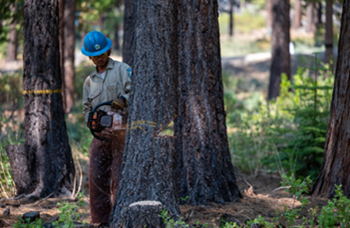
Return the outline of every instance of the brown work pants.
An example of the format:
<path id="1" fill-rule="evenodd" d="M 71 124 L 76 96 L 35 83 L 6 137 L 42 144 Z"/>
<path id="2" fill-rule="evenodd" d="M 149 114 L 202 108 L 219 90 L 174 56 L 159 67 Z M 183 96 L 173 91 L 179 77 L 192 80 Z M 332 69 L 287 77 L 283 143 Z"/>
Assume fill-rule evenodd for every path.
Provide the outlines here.
<path id="1" fill-rule="evenodd" d="M 91 217 L 92 223 L 103 223 L 108 222 L 113 204 L 117 193 L 121 170 L 125 137 L 125 131 L 120 131 L 116 137 L 110 137 L 110 141 L 104 141 L 94 138 L 91 143 L 90 149 L 89 180 L 89 189 L 91 209 Z M 111 199 L 111 191 L 113 194 L 113 199 Z"/>

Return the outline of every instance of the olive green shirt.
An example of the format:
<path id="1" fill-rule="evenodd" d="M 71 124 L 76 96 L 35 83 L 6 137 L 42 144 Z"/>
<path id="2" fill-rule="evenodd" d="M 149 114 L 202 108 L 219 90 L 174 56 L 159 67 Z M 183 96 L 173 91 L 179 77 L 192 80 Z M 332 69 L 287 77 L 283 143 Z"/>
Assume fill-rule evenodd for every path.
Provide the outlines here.
<path id="1" fill-rule="evenodd" d="M 89 112 L 97 105 L 103 102 L 114 100 L 122 96 L 126 99 L 126 104 L 128 104 L 129 94 L 131 82 L 130 78 L 131 74 L 131 68 L 127 64 L 120 62 L 114 60 L 110 58 L 105 73 L 104 79 L 102 79 L 100 75 L 96 69 L 85 79 L 83 91 L 83 112 L 86 123 L 88 120 Z M 109 111 L 115 111 L 109 106 L 103 106 L 98 109 L 108 112 Z"/>

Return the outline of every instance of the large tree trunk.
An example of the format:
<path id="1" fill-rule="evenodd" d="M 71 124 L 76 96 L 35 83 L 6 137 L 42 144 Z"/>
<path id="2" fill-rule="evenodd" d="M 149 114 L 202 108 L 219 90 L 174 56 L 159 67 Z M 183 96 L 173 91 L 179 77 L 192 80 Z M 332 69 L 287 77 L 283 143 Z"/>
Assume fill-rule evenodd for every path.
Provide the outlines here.
<path id="1" fill-rule="evenodd" d="M 74 57 L 75 49 L 75 25 L 74 20 L 75 22 L 76 4 L 76 0 L 65 0 L 64 15 L 64 80 L 65 86 L 64 84 L 65 109 L 65 113 L 69 113 L 74 105 L 75 83 L 75 69 L 74 65 L 75 55 Z"/>
<path id="2" fill-rule="evenodd" d="M 178 46 L 179 60 L 179 113 L 175 125 L 175 134 L 177 138 L 178 168 L 177 172 L 179 193 L 180 197 L 187 197 L 190 204 L 207 204 L 211 202 L 223 203 L 237 201 L 241 196 L 236 181 L 229 151 L 226 128 L 226 114 L 224 109 L 222 76 L 218 19 L 218 7 L 217 0 L 202 1 L 182 0 L 179 3 L 179 42 Z"/>
<path id="3" fill-rule="evenodd" d="M 326 4 L 326 24 L 325 43 L 326 50 L 325 53 L 325 62 L 328 63 L 330 62 L 331 57 L 333 54 L 333 13 L 333 5 L 332 3 L 327 1 Z"/>
<path id="4" fill-rule="evenodd" d="M 306 32 L 311 33 L 315 33 L 317 28 L 316 29 L 317 19 L 317 10 L 315 6 L 315 3 L 309 2 L 307 7 L 306 18 Z"/>
<path id="5" fill-rule="evenodd" d="M 33 0 L 25 0 L 24 4 L 24 50 L 23 59 L 24 63 L 23 82 L 25 118 L 25 151 L 28 168 L 30 175 L 30 183 L 24 193 L 29 194 L 33 196 L 44 197 L 52 193 L 57 196 L 70 196 L 73 186 L 74 173 L 75 171 L 70 147 L 68 143 L 68 139 L 62 104 L 62 99 L 61 88 L 62 84 L 60 70 L 58 15 L 58 1 L 46 0 L 42 0 L 40 4 Z"/>
<path id="6" fill-rule="evenodd" d="M 324 197 L 333 197 L 335 194 L 335 185 L 341 185 L 345 195 L 350 198 L 350 159 L 349 155 L 350 147 L 350 141 L 349 137 L 350 131 L 349 125 L 350 119 L 350 98 L 350 92 L 349 88 L 350 78 L 349 70 L 350 66 L 350 62 L 348 61 L 350 53 L 350 45 L 349 41 L 350 37 L 350 22 L 349 18 L 350 14 L 350 0 L 345 0 L 343 4 L 343 13 L 341 21 L 341 29 L 338 49 L 339 51 L 335 76 L 334 88 L 331 106 L 326 139 L 325 150 L 321 171 L 313 189 L 313 196 Z"/>
<path id="7" fill-rule="evenodd" d="M 16 28 L 17 22 L 14 20 L 12 18 L 9 27 L 9 39 L 6 52 L 6 62 L 16 61 L 17 59 L 17 55 L 18 37 L 18 32 Z M 15 10 L 15 8 L 12 4 L 10 8 L 13 13 Z"/>
<path id="8" fill-rule="evenodd" d="M 233 15 L 234 11 L 233 13 L 234 9 L 234 0 L 230 0 L 230 10 L 229 15 L 230 13 L 229 29 L 229 36 L 232 37 L 233 35 L 234 20 Z"/>
<path id="9" fill-rule="evenodd" d="M 289 47 L 290 39 L 290 19 L 289 15 L 290 5 L 289 0 L 279 1 L 281 0 L 272 0 L 273 8 L 273 14 L 272 12 L 273 20 L 273 26 L 271 43 L 272 49 L 272 55 L 270 71 L 270 78 L 269 87 L 268 100 L 278 97 L 280 93 L 281 74 L 285 73 L 289 79 L 291 74 L 290 57 Z"/>
<path id="10" fill-rule="evenodd" d="M 134 1 L 137 1 L 135 0 L 127 0 L 126 2 L 125 0 L 124 20 L 124 24 L 123 47 L 122 54 L 123 58 L 123 62 L 127 63 L 131 68 L 133 68 L 133 64 L 134 46 L 133 48 L 134 36 L 133 32 L 134 26 Z"/>
<path id="11" fill-rule="evenodd" d="M 177 111 L 177 53 L 177 19 L 176 0 L 136 0 L 135 4 L 134 45 L 135 49 L 134 58 L 134 65 L 129 105 L 130 111 L 128 119 L 128 128 L 124 153 L 122 175 L 110 220 L 110 227 L 117 227 L 162 227 L 163 223 L 159 217 L 159 205 L 141 204 L 141 203 L 132 208 L 131 204 L 146 200 L 157 201 L 161 203 L 161 208 L 167 210 L 176 217 L 180 214 L 176 199 L 176 190 L 174 178 L 175 172 L 175 153 L 176 141 L 174 136 L 158 136 L 159 132 L 163 129 L 175 118 Z"/>
<path id="12" fill-rule="evenodd" d="M 294 15 L 293 24 L 293 28 L 296 29 L 300 28 L 302 26 L 301 22 L 302 14 L 302 7 L 301 0 L 295 0 L 294 7 Z"/>

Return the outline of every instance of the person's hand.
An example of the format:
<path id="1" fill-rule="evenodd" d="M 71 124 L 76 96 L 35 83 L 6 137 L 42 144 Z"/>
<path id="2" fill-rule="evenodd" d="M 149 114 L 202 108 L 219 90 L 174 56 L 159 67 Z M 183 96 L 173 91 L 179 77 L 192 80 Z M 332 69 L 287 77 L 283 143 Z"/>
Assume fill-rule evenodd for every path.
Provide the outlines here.
<path id="1" fill-rule="evenodd" d="M 123 99 L 122 98 L 118 98 L 116 99 L 112 102 L 111 107 L 116 110 L 123 110 L 126 105 Z"/>

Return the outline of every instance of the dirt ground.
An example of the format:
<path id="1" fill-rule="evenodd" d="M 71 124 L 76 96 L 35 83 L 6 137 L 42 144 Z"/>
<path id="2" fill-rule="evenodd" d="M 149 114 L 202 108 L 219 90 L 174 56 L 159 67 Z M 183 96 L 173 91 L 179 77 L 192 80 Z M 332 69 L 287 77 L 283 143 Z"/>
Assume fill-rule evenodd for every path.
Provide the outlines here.
<path id="1" fill-rule="evenodd" d="M 284 211 L 282 204 L 290 208 L 294 205 L 292 196 L 283 190 L 277 191 L 270 195 L 269 193 L 280 186 L 280 178 L 276 176 L 271 176 L 261 175 L 256 177 L 248 176 L 243 176 L 254 188 L 254 192 L 249 191 L 248 185 L 245 184 L 239 176 L 237 176 L 239 189 L 241 190 L 243 197 L 240 202 L 232 203 L 228 203 L 224 205 L 215 204 L 194 206 L 186 205 L 180 206 L 181 213 L 185 222 L 190 225 L 195 224 L 198 220 L 201 225 L 206 223 L 211 227 L 220 227 L 220 217 L 224 214 L 231 214 L 241 225 L 248 219 L 253 219 L 260 215 L 266 218 L 266 220 L 271 220 L 274 216 L 276 210 Z M 0 227 L 12 227 L 15 222 L 18 221 L 18 216 L 30 211 L 38 211 L 44 223 L 51 223 L 58 217 L 57 202 L 67 201 L 73 204 L 77 202 L 70 199 L 63 200 L 61 199 L 50 198 L 43 201 L 27 203 L 16 200 L 12 200 L 0 199 Z M 83 220 L 89 223 L 91 219 L 89 205 L 89 197 L 83 198 L 86 203 L 85 208 L 80 208 Z M 319 206 L 320 207 L 327 204 L 327 199 L 318 199 L 307 197 L 311 200 L 309 207 Z M 10 209 L 10 215 L 2 215 L 6 208 Z M 298 207 L 301 203 L 295 202 L 294 206 Z"/>

